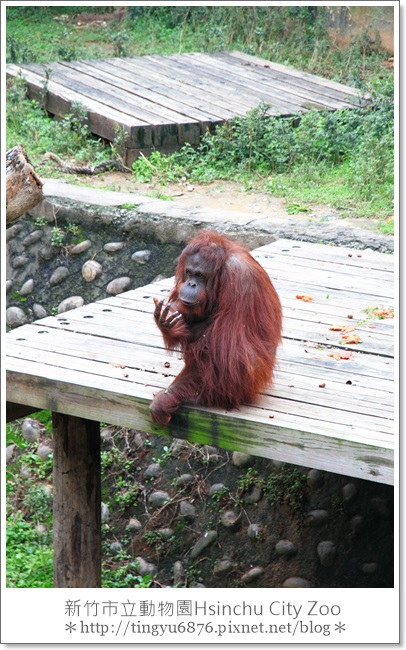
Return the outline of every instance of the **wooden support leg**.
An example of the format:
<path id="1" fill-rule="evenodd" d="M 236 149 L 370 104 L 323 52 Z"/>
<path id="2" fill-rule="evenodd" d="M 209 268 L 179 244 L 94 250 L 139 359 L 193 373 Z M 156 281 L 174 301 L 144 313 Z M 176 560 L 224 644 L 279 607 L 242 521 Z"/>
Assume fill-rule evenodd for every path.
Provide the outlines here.
<path id="1" fill-rule="evenodd" d="M 100 427 L 98 422 L 53 412 L 54 469 L 53 474 L 54 496 L 54 586 L 60 588 L 73 587 L 84 588 L 101 587 L 101 477 L 100 454 Z"/>

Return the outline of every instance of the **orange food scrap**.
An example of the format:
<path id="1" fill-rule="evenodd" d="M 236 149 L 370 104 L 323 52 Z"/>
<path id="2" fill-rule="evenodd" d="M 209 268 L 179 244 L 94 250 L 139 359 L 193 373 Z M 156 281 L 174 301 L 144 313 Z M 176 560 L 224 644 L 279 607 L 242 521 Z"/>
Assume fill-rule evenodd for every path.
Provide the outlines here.
<path id="1" fill-rule="evenodd" d="M 306 302 L 312 302 L 313 300 L 313 298 L 312 297 L 305 294 L 297 294 L 295 298 L 303 301 Z"/>
<path id="2" fill-rule="evenodd" d="M 333 353 L 334 352 L 328 353 L 327 357 L 328 356 L 333 358 L 336 360 L 351 360 L 353 357 L 353 353 L 350 351 L 338 351 Z"/>
<path id="3" fill-rule="evenodd" d="M 355 330 L 355 326 L 351 325 L 345 325 L 335 324 L 337 325 L 333 325 L 329 328 L 330 330 L 331 331 L 350 332 L 351 332 Z"/>
<path id="4" fill-rule="evenodd" d="M 349 344 L 357 344 L 361 342 L 362 342 L 362 338 L 355 334 L 344 334 L 342 337 L 342 343 Z"/>
<path id="5" fill-rule="evenodd" d="M 385 308 L 381 309 L 377 309 L 372 312 L 373 315 L 379 318 L 394 318 L 394 311 L 388 308 Z"/>

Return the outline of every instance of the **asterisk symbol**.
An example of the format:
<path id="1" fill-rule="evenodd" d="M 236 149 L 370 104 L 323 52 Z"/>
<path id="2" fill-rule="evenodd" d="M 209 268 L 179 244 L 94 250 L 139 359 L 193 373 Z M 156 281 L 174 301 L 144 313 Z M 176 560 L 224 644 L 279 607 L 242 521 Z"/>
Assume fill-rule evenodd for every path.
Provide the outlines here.
<path id="1" fill-rule="evenodd" d="M 69 631 L 71 633 L 74 631 L 76 631 L 76 624 L 75 624 L 71 622 L 66 624 L 65 625 L 66 631 Z"/>
<path id="2" fill-rule="evenodd" d="M 344 631 L 345 631 L 345 624 L 341 623 L 335 624 L 335 631 L 339 631 L 340 633 Z"/>

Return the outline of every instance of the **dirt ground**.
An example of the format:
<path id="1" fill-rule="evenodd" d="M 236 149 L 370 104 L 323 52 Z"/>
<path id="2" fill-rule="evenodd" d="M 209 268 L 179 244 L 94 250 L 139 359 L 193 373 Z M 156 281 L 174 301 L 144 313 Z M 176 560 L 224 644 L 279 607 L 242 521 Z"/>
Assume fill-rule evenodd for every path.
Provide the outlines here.
<path id="1" fill-rule="evenodd" d="M 311 209 L 306 212 L 299 212 L 295 214 L 288 214 L 286 207 L 288 203 L 286 199 L 274 197 L 269 193 L 253 190 L 246 191 L 242 183 L 226 181 L 216 181 L 209 184 L 202 184 L 183 182 L 163 184 L 157 183 L 138 183 L 128 174 L 113 171 L 98 176 L 77 178 L 79 184 L 114 191 L 130 192 L 137 195 L 176 201 L 184 205 L 248 213 L 253 215 L 253 219 L 265 214 L 271 219 L 293 219 L 299 222 L 327 222 L 336 220 L 349 227 L 361 228 L 377 233 L 378 220 L 357 218 L 343 218 L 339 210 L 335 209 L 328 205 L 305 204 Z M 65 175 L 66 182 L 71 182 Z"/>

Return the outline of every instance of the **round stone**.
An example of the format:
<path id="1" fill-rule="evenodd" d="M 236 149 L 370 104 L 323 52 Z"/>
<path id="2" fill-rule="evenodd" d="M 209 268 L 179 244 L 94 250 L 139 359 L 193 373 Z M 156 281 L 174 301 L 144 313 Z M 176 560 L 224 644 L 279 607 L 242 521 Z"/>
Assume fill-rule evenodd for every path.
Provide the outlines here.
<path id="1" fill-rule="evenodd" d="M 20 295 L 25 297 L 29 295 L 33 292 L 34 288 L 34 281 L 31 277 L 23 285 L 20 290 Z"/>
<path id="2" fill-rule="evenodd" d="M 227 559 L 224 559 L 219 561 L 214 565 L 213 570 L 214 575 L 220 576 L 228 574 L 233 568 L 233 564 L 231 560 Z"/>
<path id="3" fill-rule="evenodd" d="M 207 494 L 211 497 L 219 493 L 223 493 L 227 490 L 226 486 L 222 483 L 218 483 L 211 485 Z"/>
<path id="4" fill-rule="evenodd" d="M 11 328 L 19 327 L 27 322 L 27 316 L 21 308 L 15 306 L 11 306 L 6 311 L 6 325 Z"/>
<path id="5" fill-rule="evenodd" d="M 164 491 L 153 491 L 149 496 L 148 501 L 151 508 L 156 509 L 161 507 L 170 500 L 170 497 L 168 493 Z"/>
<path id="6" fill-rule="evenodd" d="M 293 576 L 285 580 L 282 585 L 283 588 L 307 588 L 312 587 L 312 583 L 307 580 L 300 577 Z"/>
<path id="7" fill-rule="evenodd" d="M 376 572 L 378 567 L 377 563 L 375 562 L 370 562 L 368 563 L 364 563 L 361 567 L 361 569 L 362 573 L 367 574 L 372 574 Z"/>
<path id="8" fill-rule="evenodd" d="M 21 231 L 22 227 L 21 223 L 17 223 L 6 229 L 6 239 L 7 243 L 9 241 L 16 236 Z"/>
<path id="9" fill-rule="evenodd" d="M 48 460 L 48 459 L 52 454 L 52 448 L 49 446 L 45 444 L 40 444 L 37 450 L 37 454 L 40 459 L 44 461 Z"/>
<path id="10" fill-rule="evenodd" d="M 174 535 L 174 533 L 173 529 L 169 528 L 163 528 L 158 530 L 158 533 L 163 541 L 167 541 L 173 537 Z"/>
<path id="11" fill-rule="evenodd" d="M 101 519 L 102 523 L 105 523 L 109 521 L 110 517 L 110 512 L 108 507 L 105 503 L 101 502 Z"/>
<path id="12" fill-rule="evenodd" d="M 254 581 L 260 577 L 264 572 L 264 571 L 263 567 L 257 566 L 252 568 L 246 572 L 242 575 L 241 580 L 244 584 L 250 583 Z"/>
<path id="13" fill-rule="evenodd" d="M 233 452 L 232 458 L 232 462 L 234 466 L 239 467 L 244 467 L 248 466 L 252 464 L 254 458 L 252 455 L 241 452 Z"/>
<path id="14" fill-rule="evenodd" d="M 151 576 L 151 578 L 155 577 L 157 573 L 157 567 L 153 564 L 147 561 L 139 555 L 136 559 L 137 564 L 136 568 L 137 574 L 143 577 L 147 576 Z"/>
<path id="15" fill-rule="evenodd" d="M 228 510 L 221 513 L 220 520 L 224 527 L 232 530 L 236 529 L 239 525 L 240 521 L 239 515 L 235 512 L 231 510 Z"/>
<path id="16" fill-rule="evenodd" d="M 350 522 L 350 526 L 351 532 L 354 537 L 358 537 L 362 532 L 364 528 L 364 517 L 361 515 L 355 515 L 351 518 Z"/>
<path id="17" fill-rule="evenodd" d="M 6 464 L 13 462 L 14 458 L 14 453 L 17 447 L 14 443 L 12 443 L 6 447 Z"/>
<path id="18" fill-rule="evenodd" d="M 124 246 L 124 242 L 110 242 L 106 244 L 105 244 L 103 248 L 104 251 L 110 253 L 118 252 L 118 251 L 122 250 Z"/>
<path id="19" fill-rule="evenodd" d="M 81 242 L 70 249 L 70 254 L 73 255 L 77 255 L 82 253 L 88 250 L 91 246 L 92 245 L 90 240 L 86 240 L 82 242 Z"/>
<path id="20" fill-rule="evenodd" d="M 258 524 L 254 523 L 251 523 L 248 527 L 247 532 L 248 536 L 252 539 L 258 539 L 261 533 L 261 528 Z"/>
<path id="21" fill-rule="evenodd" d="M 262 494 L 261 489 L 256 486 L 253 486 L 249 492 L 244 495 L 244 503 L 249 505 L 252 504 L 256 503 L 261 500 L 261 496 Z"/>
<path id="22" fill-rule="evenodd" d="M 147 250 L 142 250 L 134 253 L 131 257 L 132 261 L 134 261 L 137 263 L 142 265 L 147 263 L 149 260 L 151 255 L 151 251 Z"/>
<path id="23" fill-rule="evenodd" d="M 35 303 L 34 303 L 33 307 L 33 311 L 34 315 L 37 319 L 41 319 L 46 317 L 47 315 L 47 313 L 45 309 L 42 305 Z"/>
<path id="24" fill-rule="evenodd" d="M 323 473 L 316 469 L 310 469 L 307 475 L 307 482 L 309 487 L 315 489 L 320 488 L 323 483 Z"/>
<path id="25" fill-rule="evenodd" d="M 182 562 L 178 560 L 174 563 L 173 568 L 173 579 L 174 585 L 178 585 L 183 583 L 184 579 L 185 572 L 184 569 Z"/>
<path id="26" fill-rule="evenodd" d="M 348 502 L 354 499 L 357 494 L 357 488 L 355 484 L 351 482 L 343 486 L 342 490 L 343 500 L 344 502 Z"/>
<path id="27" fill-rule="evenodd" d="M 321 509 L 318 509 L 311 511 L 306 515 L 304 523 L 311 527 L 317 527 L 321 526 L 325 524 L 329 521 L 329 515 L 328 511 Z"/>
<path id="28" fill-rule="evenodd" d="M 144 474 L 144 478 L 156 478 L 161 475 L 162 471 L 161 466 L 157 463 L 152 463 L 145 469 Z"/>
<path id="29" fill-rule="evenodd" d="M 130 518 L 128 525 L 129 530 L 133 533 L 135 533 L 142 529 L 142 525 L 140 521 L 138 519 L 134 518 Z"/>
<path id="30" fill-rule="evenodd" d="M 26 247 L 31 245 L 41 239 L 43 235 L 43 231 L 41 230 L 35 230 L 27 236 L 25 237 L 23 241 L 23 245 Z"/>
<path id="31" fill-rule="evenodd" d="M 277 542 L 275 546 L 275 552 L 277 556 L 282 557 L 290 557 L 294 556 L 297 552 L 295 545 L 290 540 L 282 539 Z"/>
<path id="32" fill-rule="evenodd" d="M 58 309 L 58 314 L 66 312 L 84 305 L 84 299 L 79 296 L 72 296 L 65 299 L 59 304 Z"/>
<path id="33" fill-rule="evenodd" d="M 18 255 L 20 256 L 16 256 L 12 261 L 11 264 L 14 269 L 20 268 L 24 266 L 29 262 L 29 258 L 25 256 L 21 255 Z"/>
<path id="34" fill-rule="evenodd" d="M 197 541 L 192 550 L 190 556 L 192 560 L 196 559 L 205 549 L 216 541 L 217 537 L 217 532 L 213 530 L 206 532 L 203 537 L 202 537 Z"/>
<path id="35" fill-rule="evenodd" d="M 127 290 L 131 283 L 131 278 L 127 277 L 120 277 L 113 280 L 108 284 L 106 288 L 106 292 L 111 295 L 117 295 Z"/>
<path id="36" fill-rule="evenodd" d="M 317 548 L 317 552 L 320 560 L 321 565 L 325 567 L 329 567 L 333 565 L 335 561 L 337 552 L 336 546 L 333 542 L 328 540 L 329 541 L 322 541 L 318 544 Z"/>
<path id="37" fill-rule="evenodd" d="M 43 247 L 42 247 L 39 253 L 40 256 L 43 260 L 48 261 L 52 259 L 55 255 L 55 252 L 52 246 L 48 245 L 47 245 Z"/>
<path id="38" fill-rule="evenodd" d="M 67 267 L 65 266 L 60 266 L 55 269 L 50 278 L 49 282 L 51 286 L 55 286 L 61 283 L 65 280 L 66 280 L 69 275 L 69 271 Z"/>
<path id="39" fill-rule="evenodd" d="M 35 420 L 31 418 L 25 418 L 21 430 L 22 436 L 26 441 L 31 442 L 35 442 L 39 439 L 41 431 L 41 425 Z"/>
<path id="40" fill-rule="evenodd" d="M 98 262 L 94 260 L 87 260 L 83 265 L 81 270 L 83 279 L 87 282 L 91 282 L 95 280 L 99 276 L 100 276 L 103 270 L 102 265 Z"/>
<path id="41" fill-rule="evenodd" d="M 115 541 L 110 544 L 110 549 L 113 554 L 115 554 L 119 553 L 122 549 L 123 548 L 121 543 L 117 541 Z"/>
<path id="42" fill-rule="evenodd" d="M 180 502 L 180 515 L 182 518 L 190 523 L 193 522 L 196 516 L 196 510 L 195 506 L 189 501 L 185 500 Z"/>
<path id="43" fill-rule="evenodd" d="M 10 292 L 12 288 L 13 284 L 11 280 L 7 280 L 6 283 L 6 292 L 7 294 L 10 293 Z"/>
<path id="44" fill-rule="evenodd" d="M 175 482 L 175 486 L 178 488 L 182 488 L 187 486 L 191 484 L 194 480 L 194 478 L 192 474 L 183 474 L 177 478 Z"/>

